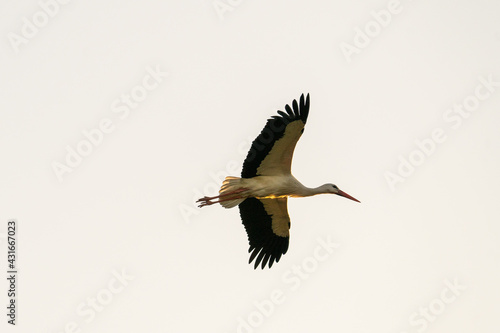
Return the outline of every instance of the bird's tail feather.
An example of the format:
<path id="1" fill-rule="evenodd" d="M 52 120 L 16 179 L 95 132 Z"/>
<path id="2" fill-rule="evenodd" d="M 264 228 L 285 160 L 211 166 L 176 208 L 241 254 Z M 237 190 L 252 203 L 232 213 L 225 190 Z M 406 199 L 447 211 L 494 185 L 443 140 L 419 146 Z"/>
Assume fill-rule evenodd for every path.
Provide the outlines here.
<path id="1" fill-rule="evenodd" d="M 230 208 L 234 207 L 238 205 L 246 199 L 246 197 L 240 197 L 241 195 L 240 193 L 230 194 L 233 192 L 242 190 L 241 182 L 241 178 L 229 176 L 227 176 L 224 181 L 219 191 L 219 196 L 221 196 L 220 200 L 220 204 L 225 208 Z M 234 197 L 234 199 L 228 199 Z M 224 197 L 227 196 L 227 198 Z"/>

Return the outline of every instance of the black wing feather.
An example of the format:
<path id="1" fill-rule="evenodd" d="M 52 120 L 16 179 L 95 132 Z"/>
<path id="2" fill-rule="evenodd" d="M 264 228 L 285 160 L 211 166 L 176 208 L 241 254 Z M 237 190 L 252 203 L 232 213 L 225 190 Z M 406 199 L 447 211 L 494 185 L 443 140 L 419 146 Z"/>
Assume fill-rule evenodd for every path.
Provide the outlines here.
<path id="1" fill-rule="evenodd" d="M 274 116 L 269 119 L 259 136 L 254 140 L 243 164 L 241 176 L 243 178 L 249 178 L 257 176 L 257 169 L 261 163 L 269 153 L 276 141 L 283 137 L 287 125 L 292 121 L 301 120 L 305 124 L 308 116 L 310 103 L 309 95 L 308 93 L 306 98 L 302 93 L 299 104 L 295 99 L 292 103 L 293 110 L 288 104 L 285 107 L 286 113 L 282 111 L 278 111 L 279 116 Z"/>
<path id="2" fill-rule="evenodd" d="M 287 117 L 287 114 L 285 112 L 278 110 L 278 112 L 277 110 L 278 114 L 282 116 L 283 117 Z M 273 118 L 280 118 L 277 116 L 273 116 Z"/>
<path id="3" fill-rule="evenodd" d="M 293 100 L 292 105 L 293 105 L 293 109 L 296 116 L 300 115 L 299 114 L 299 111 L 298 104 L 296 100 Z"/>
<path id="4" fill-rule="evenodd" d="M 249 264 L 255 259 L 254 268 L 257 268 L 261 262 L 263 269 L 269 262 L 269 268 L 276 262 L 280 260 L 281 256 L 287 252 L 289 243 L 289 237 L 284 237 L 276 235 L 272 229 L 272 218 L 266 211 L 262 202 L 258 199 L 250 197 L 246 199 L 239 205 L 240 213 L 244 226 L 248 235 L 250 246 L 248 251 L 250 254 Z"/>

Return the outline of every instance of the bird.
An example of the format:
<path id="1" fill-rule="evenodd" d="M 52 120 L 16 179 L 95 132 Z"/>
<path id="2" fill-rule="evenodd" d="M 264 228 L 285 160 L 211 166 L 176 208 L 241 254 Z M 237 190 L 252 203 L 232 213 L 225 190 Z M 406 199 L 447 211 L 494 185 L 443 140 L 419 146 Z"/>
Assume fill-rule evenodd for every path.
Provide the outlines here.
<path id="1" fill-rule="evenodd" d="M 305 98 L 303 93 L 298 102 L 294 99 L 291 105 L 287 104 L 284 108 L 286 112 L 278 110 L 277 114 L 268 119 L 263 130 L 252 143 L 242 166 L 241 177 L 226 176 L 224 180 L 218 195 L 210 197 L 206 196 L 197 200 L 199 208 L 218 203 L 225 208 L 239 207 L 241 219 L 248 235 L 250 259 L 249 264 L 254 260 L 254 270 L 260 265 L 263 270 L 267 264 L 270 269 L 288 251 L 290 234 L 289 230 L 291 225 L 287 207 L 288 197 L 307 197 L 319 194 L 335 194 L 357 202 L 361 202 L 340 189 L 336 185 L 329 183 L 313 188 L 306 187 L 291 174 L 291 164 L 295 147 L 304 130 L 308 118 L 310 106 L 309 92 Z"/>

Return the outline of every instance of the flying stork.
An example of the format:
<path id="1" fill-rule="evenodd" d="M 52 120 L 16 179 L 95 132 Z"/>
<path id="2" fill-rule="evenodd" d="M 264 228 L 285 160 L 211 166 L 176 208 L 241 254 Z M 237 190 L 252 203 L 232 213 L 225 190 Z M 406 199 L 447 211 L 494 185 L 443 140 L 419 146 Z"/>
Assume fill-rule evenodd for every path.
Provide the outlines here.
<path id="1" fill-rule="evenodd" d="M 248 236 L 250 246 L 248 252 L 251 252 L 249 264 L 255 259 L 254 270 L 262 263 L 262 270 L 269 262 L 269 268 L 287 252 L 289 244 L 289 236 L 290 220 L 287 209 L 287 197 L 306 197 L 326 193 L 336 194 L 355 201 L 360 201 L 340 190 L 336 185 L 330 183 L 314 188 L 310 188 L 303 185 L 291 174 L 291 165 L 294 149 L 304 130 L 309 111 L 310 104 L 309 93 L 305 99 L 302 93 L 299 103 L 294 99 L 291 106 L 285 105 L 286 113 L 282 111 L 277 111 L 278 115 L 272 116 L 267 122 L 259 136 L 254 140 L 243 164 L 241 178 L 228 176 L 223 182 L 218 196 L 209 197 L 205 196 L 197 201 L 200 207 L 219 203 L 225 208 L 231 208 L 238 205 L 240 210 L 240 215 Z"/>

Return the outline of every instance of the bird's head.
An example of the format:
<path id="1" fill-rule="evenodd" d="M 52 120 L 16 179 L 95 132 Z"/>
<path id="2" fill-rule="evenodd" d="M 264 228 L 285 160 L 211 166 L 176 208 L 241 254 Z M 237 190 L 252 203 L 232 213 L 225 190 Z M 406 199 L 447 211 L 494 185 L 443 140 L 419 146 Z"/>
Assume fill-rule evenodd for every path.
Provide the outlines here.
<path id="1" fill-rule="evenodd" d="M 325 188 L 327 193 L 330 193 L 342 196 L 349 199 L 359 202 L 361 202 L 348 194 L 339 189 L 336 185 L 329 183 L 324 185 Z"/>

